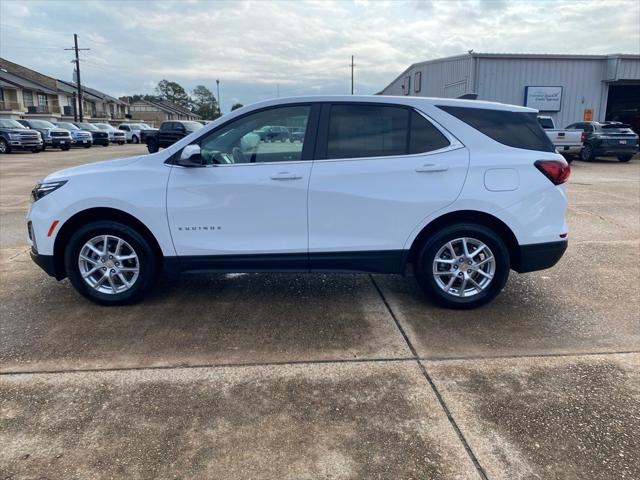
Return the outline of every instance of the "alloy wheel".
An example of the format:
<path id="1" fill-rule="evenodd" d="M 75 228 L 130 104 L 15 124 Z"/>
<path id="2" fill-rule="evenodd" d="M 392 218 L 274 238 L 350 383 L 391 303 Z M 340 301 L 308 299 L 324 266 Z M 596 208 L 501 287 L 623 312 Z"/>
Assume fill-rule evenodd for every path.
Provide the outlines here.
<path id="1" fill-rule="evenodd" d="M 496 270 L 496 262 L 494 254 L 486 244 L 474 238 L 462 237 L 449 241 L 439 249 L 434 259 L 432 272 L 437 286 L 448 294 L 456 297 L 467 298 L 475 296 L 486 290 L 493 280 Z"/>
<path id="2" fill-rule="evenodd" d="M 133 287 L 139 277 L 140 267 L 139 257 L 130 244 L 121 238 L 113 235 L 101 235 L 92 238 L 86 242 L 80 250 L 78 261 L 79 270 L 84 281 L 93 289 L 101 293 L 112 295 L 123 293 Z"/>

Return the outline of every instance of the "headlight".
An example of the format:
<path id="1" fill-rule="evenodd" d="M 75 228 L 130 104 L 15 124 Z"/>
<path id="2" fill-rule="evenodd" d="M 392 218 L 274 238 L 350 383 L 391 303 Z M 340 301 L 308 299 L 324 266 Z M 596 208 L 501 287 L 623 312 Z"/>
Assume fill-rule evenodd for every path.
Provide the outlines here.
<path id="1" fill-rule="evenodd" d="M 38 183 L 34 188 L 31 193 L 32 201 L 36 201 L 63 186 L 68 181 L 59 181 L 57 182 L 52 182 Z"/>
<path id="2" fill-rule="evenodd" d="M 46 130 L 42 131 L 44 132 L 40 132 L 42 136 L 43 137 L 47 138 L 50 137 L 50 131 Z"/>

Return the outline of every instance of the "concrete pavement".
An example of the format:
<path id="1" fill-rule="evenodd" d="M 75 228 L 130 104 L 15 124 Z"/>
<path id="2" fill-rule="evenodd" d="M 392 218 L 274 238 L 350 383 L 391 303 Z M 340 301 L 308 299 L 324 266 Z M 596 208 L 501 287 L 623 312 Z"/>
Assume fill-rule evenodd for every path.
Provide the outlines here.
<path id="1" fill-rule="evenodd" d="M 412 278 L 359 275 L 182 275 L 177 282 L 164 281 L 144 304 L 120 308 L 100 308 L 77 296 L 68 283 L 51 280 L 30 261 L 23 242 L 29 189 L 48 171 L 91 160 L 143 152 L 143 145 L 0 156 L 0 478 L 273 478 L 602 479 L 639 477 L 640 325 L 637 314 L 640 301 L 640 161 L 574 162 L 570 184 L 570 247 L 560 264 L 552 270 L 524 275 L 513 274 L 501 296 L 492 304 L 473 312 L 454 312 L 436 308 L 421 297 Z"/>

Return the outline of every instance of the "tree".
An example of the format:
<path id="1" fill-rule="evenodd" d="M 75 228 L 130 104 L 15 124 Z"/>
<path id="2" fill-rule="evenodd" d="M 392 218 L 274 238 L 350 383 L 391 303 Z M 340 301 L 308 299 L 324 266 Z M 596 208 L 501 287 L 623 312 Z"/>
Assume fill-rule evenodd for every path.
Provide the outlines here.
<path id="1" fill-rule="evenodd" d="M 158 84 L 155 90 L 157 94 L 160 98 L 176 104 L 185 108 L 191 108 L 191 99 L 182 86 L 177 83 L 163 79 Z"/>
<path id="2" fill-rule="evenodd" d="M 240 103 L 236 103 L 232 105 L 231 110 L 232 111 L 236 110 L 237 109 L 242 108 L 244 105 Z"/>
<path id="3" fill-rule="evenodd" d="M 209 90 L 205 85 L 198 85 L 191 91 L 193 111 L 199 115 L 202 119 L 214 119 L 220 116 L 219 113 L 217 100 L 211 90 Z"/>

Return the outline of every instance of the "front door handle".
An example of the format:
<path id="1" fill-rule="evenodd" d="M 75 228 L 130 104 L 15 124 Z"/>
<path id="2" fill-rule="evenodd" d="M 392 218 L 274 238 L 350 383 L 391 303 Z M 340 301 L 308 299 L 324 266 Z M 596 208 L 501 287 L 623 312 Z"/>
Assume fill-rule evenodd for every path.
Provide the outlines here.
<path id="1" fill-rule="evenodd" d="M 300 179 L 303 177 L 302 176 L 296 173 L 288 172 L 280 172 L 269 176 L 273 180 L 295 180 Z"/>
<path id="2" fill-rule="evenodd" d="M 443 172 L 448 170 L 448 165 L 440 164 L 426 164 L 419 167 L 414 170 L 419 173 L 439 172 Z"/>

